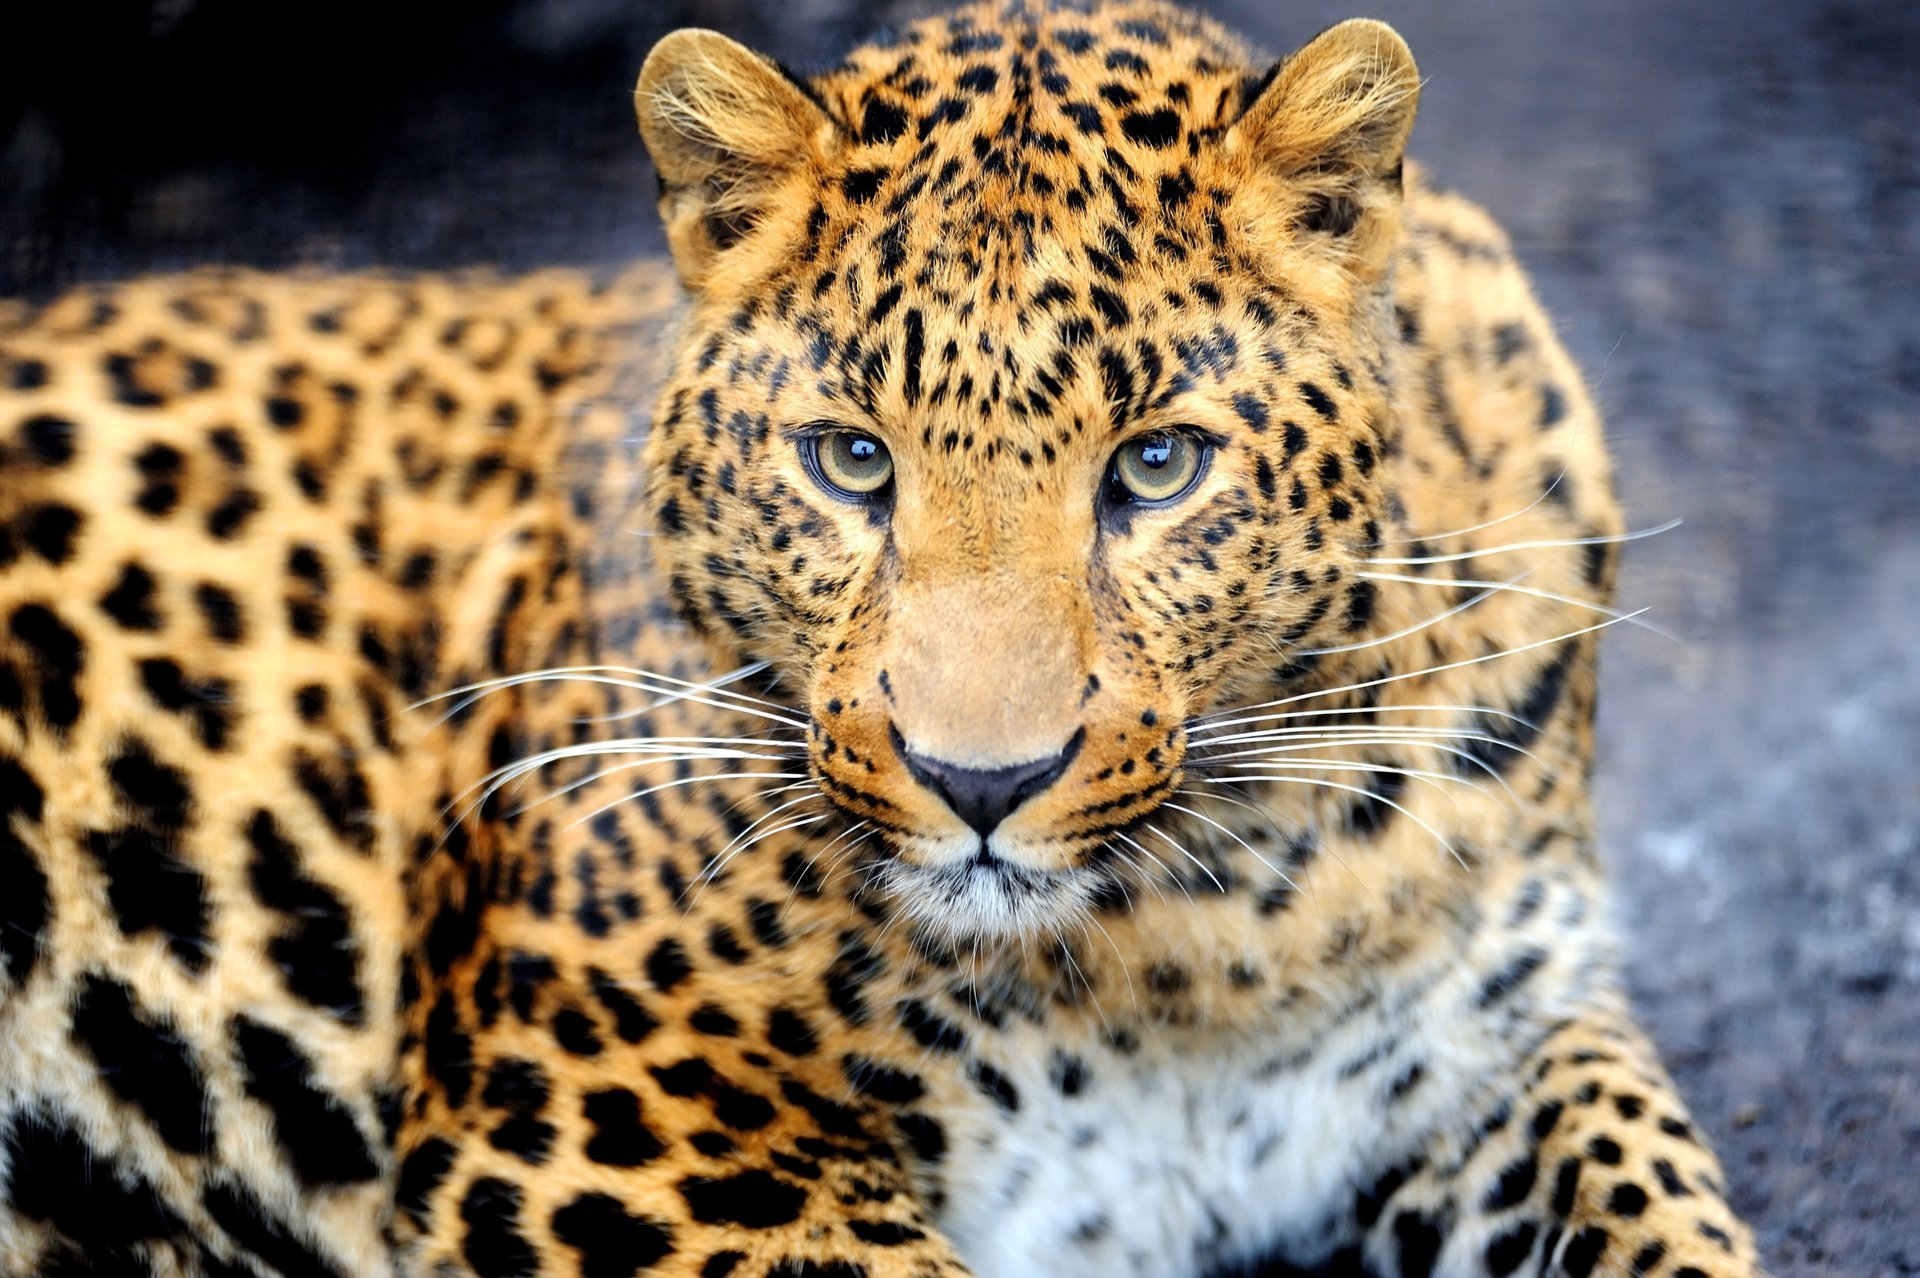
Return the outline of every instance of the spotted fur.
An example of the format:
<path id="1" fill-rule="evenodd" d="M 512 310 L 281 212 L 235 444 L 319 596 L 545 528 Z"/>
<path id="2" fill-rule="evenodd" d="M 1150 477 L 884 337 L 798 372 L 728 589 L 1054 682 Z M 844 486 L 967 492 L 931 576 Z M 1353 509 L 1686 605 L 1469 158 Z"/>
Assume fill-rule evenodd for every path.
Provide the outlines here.
<path id="1" fill-rule="evenodd" d="M 1210 23 L 1152 3 L 1086 10 L 1022 4 L 965 9 L 878 38 L 805 80 L 710 32 L 672 35 L 650 57 L 635 95 L 674 259 L 608 280 L 193 275 L 96 288 L 0 320 L 0 1273 L 774 1277 L 1560 1274 L 1717 1278 L 1760 1272 L 1710 1154 L 1624 1007 L 1588 804 L 1596 629 L 1609 623 L 1619 517 L 1597 415 L 1495 224 L 1403 161 L 1419 83 L 1406 47 L 1379 23 L 1342 23 L 1271 69 Z M 1143 507 L 1108 491 L 1115 450 L 1172 431 L 1206 443 L 1206 465 L 1179 501 Z M 808 439 L 848 429 L 883 442 L 895 470 L 884 500 L 841 500 L 808 468 Z"/>

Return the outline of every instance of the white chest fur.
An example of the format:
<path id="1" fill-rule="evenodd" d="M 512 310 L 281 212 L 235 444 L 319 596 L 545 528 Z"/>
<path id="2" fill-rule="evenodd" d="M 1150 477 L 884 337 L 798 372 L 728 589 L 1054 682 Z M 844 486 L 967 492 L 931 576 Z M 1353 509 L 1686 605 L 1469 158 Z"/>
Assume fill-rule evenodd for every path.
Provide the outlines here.
<path id="1" fill-rule="evenodd" d="M 1131 1057 L 1091 1044 L 1069 1055 L 1088 1063 L 1082 1085 L 1061 1087 L 1058 1046 L 1038 1030 L 998 1064 L 1019 1092 L 1019 1107 L 1012 1114 L 976 1097 L 941 1114 L 951 1140 L 940 1224 L 982 1278 L 1193 1278 L 1219 1266 L 1282 1252 L 1295 1263 L 1315 1263 L 1352 1237 L 1354 1197 L 1432 1136 L 1462 1120 L 1462 1101 L 1492 1066 L 1493 1043 L 1449 1041 L 1430 1002 L 1412 1014 L 1369 1009 L 1320 1039 L 1309 1054 L 1280 1035 L 1197 1042 L 1168 1029 Z"/>

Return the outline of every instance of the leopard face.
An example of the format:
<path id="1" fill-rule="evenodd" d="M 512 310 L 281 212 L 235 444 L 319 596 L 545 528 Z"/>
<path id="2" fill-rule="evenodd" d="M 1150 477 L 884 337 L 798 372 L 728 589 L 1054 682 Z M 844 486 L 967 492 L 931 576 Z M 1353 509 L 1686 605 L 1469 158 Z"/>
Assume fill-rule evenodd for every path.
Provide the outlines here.
<path id="1" fill-rule="evenodd" d="M 1179 785 L 1188 720 L 1368 623 L 1373 595 L 1351 568 L 1378 537 L 1390 319 L 1383 283 L 1397 231 L 1401 157 L 1418 87 L 1406 46 L 1379 23 L 1343 23 L 1252 84 L 1246 55 L 1210 24 L 1154 5 L 1099 13 L 969 11 L 912 26 L 805 85 L 712 32 L 670 36 L 650 57 L 636 92 L 642 129 L 662 174 L 662 215 L 693 304 L 648 446 L 653 543 L 681 613 L 735 659 L 766 661 L 806 712 L 811 779 L 850 815 L 882 833 L 881 875 L 914 915 L 957 933 L 1024 933 L 1069 921 L 1108 888 L 1113 842 L 1152 816 Z"/>

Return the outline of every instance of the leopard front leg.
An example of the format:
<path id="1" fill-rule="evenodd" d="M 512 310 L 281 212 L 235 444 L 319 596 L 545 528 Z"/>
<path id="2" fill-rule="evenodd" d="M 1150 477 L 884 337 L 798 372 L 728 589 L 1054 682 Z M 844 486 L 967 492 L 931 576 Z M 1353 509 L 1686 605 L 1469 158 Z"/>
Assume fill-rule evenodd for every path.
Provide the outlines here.
<path id="1" fill-rule="evenodd" d="M 1619 1006 L 1605 1006 L 1549 1029 L 1505 1087 L 1491 1088 L 1470 1135 L 1439 1140 L 1428 1158 L 1392 1174 L 1368 1208 L 1371 1226 L 1365 1249 L 1379 1272 L 1411 1275 L 1567 1276 L 1571 1278 L 1756 1278 L 1764 1273 L 1750 1231 L 1725 1202 L 1721 1165 L 1696 1131 L 1646 1038 Z"/>
<path id="2" fill-rule="evenodd" d="M 916 1197 L 879 1113 L 846 1085 L 840 1047 L 829 1042 L 819 1011 L 742 993 L 741 967 L 696 971 L 715 939 L 711 929 L 664 926 L 643 944 L 601 946 L 517 908 L 483 910 L 475 945 L 420 1002 L 411 1087 L 415 1099 L 400 1136 L 396 1197 L 403 1272 L 445 1278 L 466 1273 L 485 1278 L 672 1276 L 676 1278 L 964 1278 L 965 1270 Z"/>

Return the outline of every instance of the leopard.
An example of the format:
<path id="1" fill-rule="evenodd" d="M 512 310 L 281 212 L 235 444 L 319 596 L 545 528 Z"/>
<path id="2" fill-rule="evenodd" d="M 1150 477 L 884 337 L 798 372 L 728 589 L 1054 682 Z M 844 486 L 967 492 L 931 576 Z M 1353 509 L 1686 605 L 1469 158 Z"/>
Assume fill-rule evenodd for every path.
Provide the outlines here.
<path id="1" fill-rule="evenodd" d="M 1298 1278 L 1302 1275 L 1747 1278 L 1763 1269 L 1715 1158 L 1630 1010 L 1591 800 L 1597 656 L 1627 539 L 1597 407 L 1497 223 L 1405 156 L 1422 84 L 1406 42 L 1381 22 L 1348 20 L 1273 62 L 1209 20 L 1164 4 L 993 0 L 897 26 L 807 76 L 710 30 L 678 30 L 654 46 L 634 92 L 669 252 L 614 270 L 282 272 L 213 267 L 92 284 L 0 313 L 0 1273 L 215 1278 L 632 1278 Z"/>

